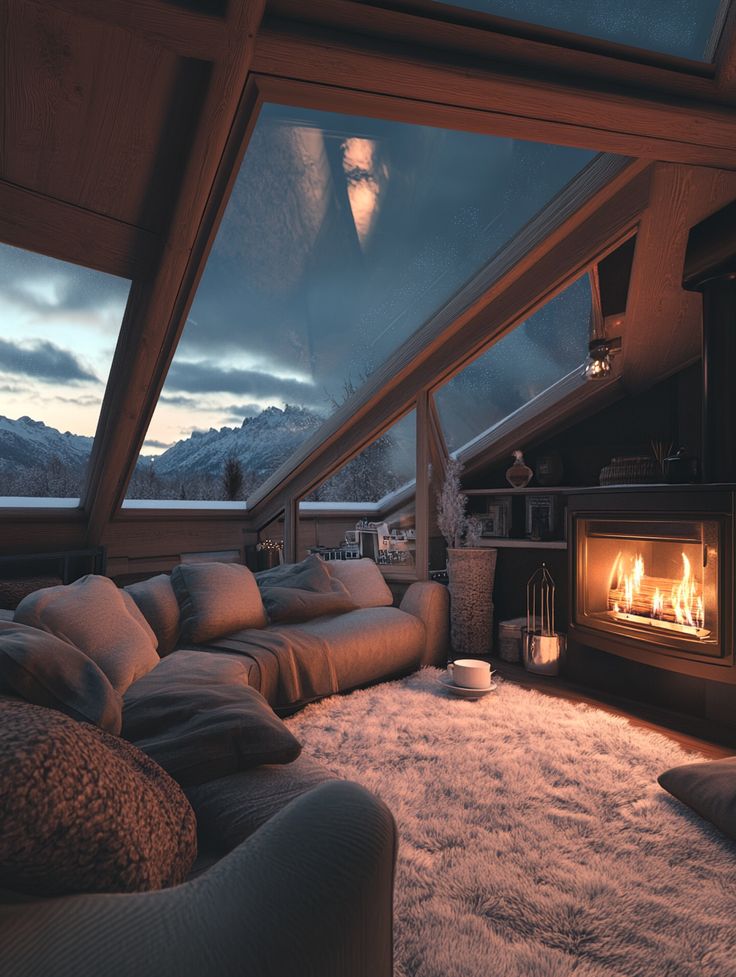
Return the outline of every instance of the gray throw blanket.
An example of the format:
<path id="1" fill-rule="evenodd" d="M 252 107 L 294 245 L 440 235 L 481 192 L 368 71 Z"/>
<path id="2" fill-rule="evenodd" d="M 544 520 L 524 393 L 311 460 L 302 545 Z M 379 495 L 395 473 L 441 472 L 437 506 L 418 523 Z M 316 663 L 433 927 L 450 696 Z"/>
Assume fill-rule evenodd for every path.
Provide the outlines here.
<path id="1" fill-rule="evenodd" d="M 281 631 L 253 629 L 239 631 L 209 643 L 207 649 L 237 654 L 248 659 L 255 665 L 258 675 L 258 682 L 250 681 L 271 704 L 280 707 L 291 706 L 338 692 L 338 684 L 329 646 L 324 639 L 296 628 Z"/>

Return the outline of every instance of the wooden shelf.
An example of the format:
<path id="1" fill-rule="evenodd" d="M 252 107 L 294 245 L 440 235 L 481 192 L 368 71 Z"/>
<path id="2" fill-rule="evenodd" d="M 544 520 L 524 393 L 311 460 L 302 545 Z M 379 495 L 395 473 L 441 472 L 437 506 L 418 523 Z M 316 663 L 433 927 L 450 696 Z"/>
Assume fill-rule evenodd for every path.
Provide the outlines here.
<path id="1" fill-rule="evenodd" d="M 568 550 L 568 545 L 566 540 L 535 540 L 520 538 L 494 537 L 492 538 L 484 538 L 480 540 L 479 545 L 483 547 L 496 548 L 512 548 Z"/>
<path id="2" fill-rule="evenodd" d="M 589 491 L 589 489 L 582 487 L 577 487 L 551 486 L 547 487 L 535 486 L 520 488 L 514 488 L 510 486 L 504 488 L 493 488 L 471 489 L 462 490 L 466 496 L 510 495 L 551 494 L 567 494 L 574 492 Z"/>

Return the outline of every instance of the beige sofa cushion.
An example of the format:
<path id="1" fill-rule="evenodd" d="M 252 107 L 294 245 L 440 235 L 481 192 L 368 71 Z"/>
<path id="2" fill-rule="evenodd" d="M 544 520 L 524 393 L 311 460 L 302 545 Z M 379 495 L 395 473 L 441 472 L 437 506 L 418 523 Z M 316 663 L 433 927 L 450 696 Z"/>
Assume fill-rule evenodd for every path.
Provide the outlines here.
<path id="1" fill-rule="evenodd" d="M 243 565 L 212 562 L 197 564 L 180 564 L 172 569 L 171 582 L 177 597 L 181 613 L 181 637 L 184 642 L 204 643 L 230 633 L 247 628 L 262 628 L 267 624 L 267 618 L 260 592 L 253 573 Z"/>
<path id="2" fill-rule="evenodd" d="M 326 565 L 332 577 L 342 582 L 347 589 L 351 597 L 358 607 L 365 608 L 388 606 L 393 605 L 393 596 L 378 566 L 371 560 L 367 558 L 356 560 L 349 560 L 327 561 Z"/>
<path id="3" fill-rule="evenodd" d="M 180 629 L 180 608 L 169 575 L 160 574 L 149 579 L 127 586 L 124 590 L 129 593 L 153 630 L 158 640 L 158 655 L 163 657 L 171 653 L 177 645 Z"/>
<path id="4" fill-rule="evenodd" d="M 130 595 L 121 590 L 107 577 L 88 574 L 71 584 L 43 589 L 28 596 L 19 604 L 14 616 L 16 622 L 46 631 L 74 645 L 95 662 L 107 677 L 115 690 L 121 694 L 136 680 L 152 669 L 159 661 L 156 637 Z"/>

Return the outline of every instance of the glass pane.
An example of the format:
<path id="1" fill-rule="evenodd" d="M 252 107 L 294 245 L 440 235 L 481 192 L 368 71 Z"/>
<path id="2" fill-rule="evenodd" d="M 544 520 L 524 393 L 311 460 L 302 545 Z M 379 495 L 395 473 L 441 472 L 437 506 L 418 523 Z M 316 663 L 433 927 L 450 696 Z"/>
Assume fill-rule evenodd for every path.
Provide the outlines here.
<path id="1" fill-rule="evenodd" d="M 335 502 L 377 503 L 415 481 L 416 475 L 416 413 L 412 411 L 396 423 L 309 495 L 304 501 Z"/>
<path id="2" fill-rule="evenodd" d="M 590 330 L 591 308 L 590 282 L 587 275 L 572 284 L 471 363 L 436 392 L 435 399 L 448 448 L 452 452 L 460 450 L 475 438 L 487 432 L 524 405 L 583 364 L 587 353 Z"/>
<path id="3" fill-rule="evenodd" d="M 415 564 L 415 517 L 414 488 L 416 477 L 416 412 L 411 411 L 309 495 L 300 506 L 300 539 L 304 556 L 308 552 L 319 553 L 324 559 L 335 560 L 352 559 L 368 556 L 387 569 L 411 569 Z M 362 514 L 359 506 L 366 506 Z"/>
<path id="4" fill-rule="evenodd" d="M 78 499 L 81 492 L 106 383 L 131 283 L 126 280 L 0 243 L 0 438 L 0 496 L 6 505 L 24 497 Z"/>
<path id="5" fill-rule="evenodd" d="M 219 229 L 150 429 L 131 497 L 209 499 L 222 497 L 220 482 L 225 461 L 236 456 L 242 467 L 245 498 L 266 480 L 377 367 L 435 313 L 595 156 L 583 150 L 266 104 L 262 110 Z"/>
<path id="6" fill-rule="evenodd" d="M 722 0 L 669 0 L 653 4 L 650 0 L 624 0 L 620 3 L 597 0 L 439 0 L 444 4 L 479 11 L 497 16 L 627 45 L 638 48 L 700 61 L 712 61 L 723 21 Z"/>

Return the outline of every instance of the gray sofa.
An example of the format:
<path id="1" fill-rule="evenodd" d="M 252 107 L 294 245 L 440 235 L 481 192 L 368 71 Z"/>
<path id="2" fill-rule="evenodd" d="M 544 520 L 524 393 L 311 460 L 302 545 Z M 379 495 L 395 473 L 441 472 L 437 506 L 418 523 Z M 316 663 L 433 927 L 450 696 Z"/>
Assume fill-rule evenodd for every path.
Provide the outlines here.
<path id="1" fill-rule="evenodd" d="M 156 892 L 84 895 L 40 900 L 0 893 L 0 942 L 3 977 L 164 977 L 245 977 L 388 977 L 392 972 L 392 901 L 397 829 L 385 804 L 357 784 L 338 780 L 304 753 L 292 763 L 244 770 L 186 789 L 199 826 L 199 857 L 186 883 Z M 291 645 L 316 640 L 328 653 L 336 691 L 344 691 L 431 664 L 445 664 L 448 647 L 448 600 L 445 588 L 433 583 L 412 583 L 398 607 L 388 606 L 389 594 L 374 565 L 345 569 L 345 585 L 357 603 L 369 603 L 341 615 L 329 615 L 309 621 L 245 629 L 205 645 L 178 641 L 167 665 L 173 667 L 178 651 L 196 650 L 238 656 L 248 667 L 248 679 L 279 712 L 289 713 L 310 699 L 283 701 L 284 683 L 273 679 L 273 659 L 283 652 L 292 668 Z M 167 613 L 158 598 L 167 591 L 159 580 L 157 598 L 151 603 L 152 587 L 130 587 L 155 632 L 164 633 Z M 173 641 L 171 626 L 165 641 Z"/>

